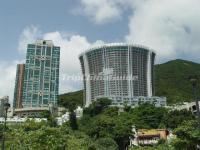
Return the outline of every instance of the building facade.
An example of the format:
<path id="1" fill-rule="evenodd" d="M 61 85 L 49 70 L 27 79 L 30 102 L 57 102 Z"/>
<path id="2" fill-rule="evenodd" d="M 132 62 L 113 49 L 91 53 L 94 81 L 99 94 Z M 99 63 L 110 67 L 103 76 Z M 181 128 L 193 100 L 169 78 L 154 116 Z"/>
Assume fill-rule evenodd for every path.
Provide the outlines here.
<path id="1" fill-rule="evenodd" d="M 22 102 L 23 88 L 24 76 L 25 68 L 25 64 L 18 64 L 17 66 L 16 77 L 15 84 L 14 97 L 13 104 L 13 108 L 18 108 L 16 109 L 21 108 L 22 108 Z"/>
<path id="2" fill-rule="evenodd" d="M 139 147 L 148 146 L 153 146 L 157 144 L 158 144 L 159 140 L 163 139 L 164 140 L 166 141 L 167 140 L 170 138 L 170 134 L 168 130 L 164 129 L 136 129 L 136 127 L 134 126 L 132 126 L 132 130 L 133 136 L 130 136 L 130 148 L 132 148 L 136 146 L 141 146 Z"/>
<path id="3" fill-rule="evenodd" d="M 49 107 L 49 105 L 51 105 L 56 106 L 57 104 L 58 95 L 59 81 L 59 73 L 60 51 L 60 47 L 54 45 L 52 41 L 44 40 L 38 40 L 33 44 L 28 44 L 27 50 L 26 61 L 25 66 L 19 65 L 18 64 L 16 79 L 15 93 L 14 104 L 15 108 L 32 108 L 32 109 L 40 107 Z M 17 93 L 21 93 L 22 90 L 22 100 L 23 101 L 19 100 L 21 97 L 21 95 Z M 20 81 L 23 80 L 23 85 Z M 24 66 L 24 70 L 23 72 L 23 68 Z M 20 87 L 22 86 L 23 88 Z"/>
<path id="4" fill-rule="evenodd" d="M 9 97 L 7 96 L 0 98 L 0 117 L 4 117 L 5 115 L 5 111 L 4 104 L 9 102 Z"/>
<path id="5" fill-rule="evenodd" d="M 110 44 L 106 44 L 98 47 L 92 48 L 86 51 L 79 56 L 80 61 L 83 75 L 84 83 L 84 94 L 85 92 L 84 102 L 86 107 L 90 105 L 93 101 L 99 98 L 106 97 L 112 100 L 112 105 L 124 105 L 125 103 L 132 106 L 137 105 L 141 96 L 144 97 L 151 98 L 154 94 L 154 85 L 153 81 L 154 75 L 154 65 L 155 53 L 151 50 L 145 47 L 136 45 L 121 43 L 114 43 Z M 158 101 L 160 100 L 155 97 Z"/>
<path id="6" fill-rule="evenodd" d="M 197 114 L 197 111 L 196 102 L 182 102 L 184 103 L 177 104 L 170 106 L 166 107 L 173 110 L 186 110 L 190 111 L 194 114 Z M 200 103 L 200 101 L 197 102 Z M 200 110 L 200 107 L 199 108 Z"/>

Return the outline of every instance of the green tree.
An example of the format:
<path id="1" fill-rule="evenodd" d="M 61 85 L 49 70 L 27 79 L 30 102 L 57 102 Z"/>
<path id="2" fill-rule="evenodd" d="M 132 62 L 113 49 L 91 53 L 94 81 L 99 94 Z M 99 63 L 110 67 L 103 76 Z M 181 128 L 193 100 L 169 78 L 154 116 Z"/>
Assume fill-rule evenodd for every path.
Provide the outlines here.
<path id="1" fill-rule="evenodd" d="M 127 148 L 129 144 L 129 137 L 133 134 L 132 131 L 132 127 L 133 123 L 131 119 L 131 115 L 129 113 L 125 112 L 113 118 L 114 120 L 115 125 L 113 130 L 114 138 L 118 145 L 119 146 L 119 150 L 123 150 Z"/>
<path id="2" fill-rule="evenodd" d="M 118 116 L 119 112 L 119 108 L 117 107 L 109 107 L 105 109 L 104 109 L 102 113 L 103 114 L 111 117 Z"/>
<path id="3" fill-rule="evenodd" d="M 158 128 L 162 122 L 167 111 L 165 108 L 159 107 L 155 107 L 154 105 L 146 103 L 144 103 L 135 108 L 133 108 L 130 112 L 132 116 L 132 118 L 134 125 L 136 125 L 137 128 Z"/>
<path id="4" fill-rule="evenodd" d="M 70 112 L 69 118 L 70 116 L 69 120 L 71 129 L 73 130 L 77 130 L 78 128 L 77 120 L 76 115 L 76 114 L 74 111 Z"/>
<path id="5" fill-rule="evenodd" d="M 51 117 L 51 114 L 49 110 L 44 110 L 46 111 L 43 111 L 40 113 L 40 117 L 43 118 L 47 118 L 47 119 Z"/>
<path id="6" fill-rule="evenodd" d="M 91 124 L 90 128 L 87 128 L 86 132 L 92 137 L 96 139 L 106 137 L 112 137 L 113 139 L 113 128 L 115 125 L 114 118 L 104 115 L 100 115 L 95 117 L 90 121 L 92 121 Z"/>
<path id="7" fill-rule="evenodd" d="M 190 150 L 196 149 L 197 145 L 200 145 L 200 129 L 199 131 L 197 121 L 193 120 L 189 120 L 191 121 L 184 121 L 182 125 L 181 125 L 177 128 L 174 130 L 174 132 L 177 136 L 177 140 L 176 138 L 172 143 L 177 150 L 183 149 Z"/>
<path id="8" fill-rule="evenodd" d="M 103 112 L 104 109 L 108 108 L 109 105 L 111 105 L 111 100 L 106 98 L 103 98 L 99 99 L 93 102 L 89 107 L 84 109 L 84 114 L 87 114 L 91 116 L 95 116 Z"/>
<path id="9" fill-rule="evenodd" d="M 116 141 L 116 142 L 118 145 L 120 150 L 122 150 L 126 148 L 128 146 L 129 142 L 129 137 L 132 133 L 131 132 L 131 125 L 132 127 L 131 117 L 127 112 L 119 114 L 121 115 L 117 115 L 114 113 L 115 115 L 112 116 L 110 110 L 113 110 L 110 108 L 106 108 L 103 113 L 93 117 L 89 122 L 90 122 L 89 128 L 85 127 L 85 132 L 93 138 L 95 139 L 104 138 L 111 138 Z M 86 126 L 88 126 L 87 124 Z"/>
<path id="10" fill-rule="evenodd" d="M 33 149 L 37 149 L 50 150 L 48 149 L 55 150 L 64 150 L 67 145 L 67 138 L 66 134 L 62 134 L 64 133 L 59 129 L 61 128 L 55 128 L 43 126 L 39 129 L 35 130 L 31 130 L 27 131 L 23 130 L 23 128 L 16 129 L 12 129 L 7 138 L 12 140 L 6 141 L 7 149 L 14 150 L 20 150 Z"/>
<path id="11" fill-rule="evenodd" d="M 192 113 L 191 111 L 185 110 L 175 110 L 171 111 L 168 111 L 170 112 L 166 113 L 163 119 L 163 123 L 165 124 L 167 128 L 174 129 L 178 127 L 183 121 L 183 120 L 187 121 L 186 120 L 190 121 L 188 120 L 194 120 L 195 118 L 195 117 Z"/>
<path id="12" fill-rule="evenodd" d="M 92 144 L 89 148 L 89 150 L 118 150 L 118 146 L 115 141 L 111 138 L 101 138 L 97 139 L 94 143 L 95 144 Z"/>
<path id="13" fill-rule="evenodd" d="M 41 118 L 47 118 L 47 121 L 50 126 L 55 127 L 57 125 L 56 121 L 55 116 L 52 115 L 54 114 L 50 114 L 52 113 L 48 110 L 46 110 L 40 113 L 40 115 Z"/>
<path id="14" fill-rule="evenodd" d="M 88 150 L 89 146 L 91 145 L 92 141 L 89 136 L 82 132 L 77 131 L 73 131 L 73 133 L 70 133 L 68 137 L 67 144 L 67 150 Z"/>
<path id="15" fill-rule="evenodd" d="M 77 131 L 72 131 L 69 127 L 65 125 L 58 127 L 50 127 L 46 125 L 45 124 L 41 126 L 41 124 L 39 123 L 26 122 L 25 125 L 20 126 L 10 126 L 10 129 L 6 138 L 7 139 L 6 144 L 6 149 L 11 150 L 36 150 L 34 149 L 41 150 L 72 150 L 88 150 L 89 145 L 92 143 L 92 139 L 89 138 L 85 133 Z M 30 125 L 30 127 L 26 126 Z"/>
<path id="16" fill-rule="evenodd" d="M 26 119 L 26 123 L 25 121 L 21 126 L 15 126 L 18 128 L 22 129 L 26 132 L 31 131 L 35 131 L 43 127 L 44 126 L 48 126 L 48 124 L 44 121 L 39 122 L 35 122 L 35 120 L 33 119 L 30 120 L 29 118 L 27 121 Z"/>

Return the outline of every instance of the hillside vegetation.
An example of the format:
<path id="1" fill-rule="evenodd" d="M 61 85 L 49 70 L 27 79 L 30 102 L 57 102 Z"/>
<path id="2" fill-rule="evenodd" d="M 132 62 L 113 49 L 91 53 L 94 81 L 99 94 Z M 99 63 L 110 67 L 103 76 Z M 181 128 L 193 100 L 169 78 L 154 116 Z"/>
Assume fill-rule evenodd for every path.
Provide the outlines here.
<path id="1" fill-rule="evenodd" d="M 200 77 L 200 64 L 189 61 L 177 59 L 178 60 L 174 60 L 161 64 L 155 65 L 155 95 L 158 96 L 166 96 L 168 104 L 172 104 L 181 102 L 186 101 L 192 101 L 192 88 L 190 83 L 187 78 L 191 75 L 199 75 Z M 60 104 L 67 103 L 72 100 L 76 102 L 77 104 L 82 106 L 83 102 L 82 103 L 83 97 L 83 91 L 81 90 L 79 91 L 73 92 L 60 95 L 59 102 Z"/>
<path id="2" fill-rule="evenodd" d="M 123 150 L 127 149 L 132 150 L 195 150 L 199 143 L 200 131 L 198 128 L 198 124 L 192 112 L 185 110 L 177 111 L 179 110 L 171 111 L 163 107 L 156 107 L 150 104 L 142 104 L 135 108 L 126 107 L 123 112 L 116 107 L 109 107 L 111 100 L 103 98 L 97 100 L 88 107 L 83 109 L 83 116 L 77 120 L 73 110 L 69 115 L 69 121 L 60 126 L 56 125 L 54 119 L 48 119 L 48 121 L 35 122 L 34 120 L 27 120 L 26 122 L 19 124 L 8 124 L 7 126 L 5 142 L 6 150 Z M 129 149 L 130 142 L 129 144 L 130 137 L 134 137 L 134 132 L 132 132 L 132 126 L 135 125 L 137 129 L 151 129 L 166 128 L 174 131 L 172 132 L 177 135 L 177 139 L 170 139 L 169 141 L 159 140 L 158 144 L 150 147 L 134 147 Z M 3 129 L 3 125 L 0 126 L 1 132 Z"/>
<path id="3" fill-rule="evenodd" d="M 83 90 L 78 90 L 80 91 L 71 92 L 59 95 L 59 97 L 58 104 L 62 106 L 67 106 L 73 101 L 75 103 L 77 104 L 75 105 L 82 106 L 83 104 Z"/>
<path id="4" fill-rule="evenodd" d="M 167 101 L 169 104 L 181 102 L 186 101 L 191 101 L 192 99 L 192 88 L 191 84 L 187 78 L 191 75 L 199 75 L 200 77 L 200 64 L 189 61 L 177 59 L 177 60 L 170 61 L 166 63 L 157 65 L 155 67 L 155 95 L 160 96 L 165 96 L 167 97 Z"/>

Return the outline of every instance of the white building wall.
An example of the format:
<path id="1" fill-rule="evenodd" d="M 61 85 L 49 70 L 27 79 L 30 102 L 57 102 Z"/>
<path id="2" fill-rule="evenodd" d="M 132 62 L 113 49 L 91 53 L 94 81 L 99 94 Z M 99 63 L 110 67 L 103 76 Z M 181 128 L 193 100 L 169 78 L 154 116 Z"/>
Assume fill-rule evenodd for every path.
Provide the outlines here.
<path id="1" fill-rule="evenodd" d="M 85 105 L 87 108 L 91 103 L 91 92 L 90 81 L 89 77 L 90 77 L 89 69 L 88 60 L 86 55 L 85 53 L 83 57 L 84 63 L 85 72 L 86 82 L 86 90 L 85 88 L 86 92 L 86 96 Z"/>
<path id="2" fill-rule="evenodd" d="M 96 48 L 92 48 L 86 51 L 80 55 L 81 60 L 81 64 L 83 64 L 84 70 L 84 75 L 86 80 L 85 83 L 85 107 L 88 107 L 92 101 L 102 97 L 107 97 L 113 100 L 114 103 L 122 103 L 128 101 L 131 105 L 137 102 L 133 102 L 136 97 L 141 96 L 152 97 L 153 93 L 152 81 L 153 77 L 152 72 L 153 67 L 152 66 L 154 59 L 152 59 L 155 53 L 147 48 L 142 46 L 129 44 L 119 43 L 114 44 L 107 44 L 100 46 Z M 127 79 L 127 86 L 125 80 L 119 80 L 111 83 L 110 75 L 115 77 L 119 75 L 116 70 L 120 70 L 126 72 Z M 103 76 L 105 80 L 99 86 L 100 82 L 94 82 L 89 80 L 90 74 L 91 72 L 98 76 Z M 102 64 L 101 69 L 98 68 L 99 60 L 102 60 Z M 100 87 L 104 88 L 103 92 L 99 93 Z M 121 100 L 123 102 L 117 102 Z M 119 76 L 124 76 L 123 74 Z M 98 72 L 102 69 L 102 71 Z M 134 79 L 133 74 L 135 77 Z"/>
<path id="3" fill-rule="evenodd" d="M 151 95 L 152 97 L 152 80 L 151 82 L 152 78 L 152 74 L 151 59 L 151 53 L 149 50 L 148 55 L 147 70 L 147 90 L 149 98 Z"/>

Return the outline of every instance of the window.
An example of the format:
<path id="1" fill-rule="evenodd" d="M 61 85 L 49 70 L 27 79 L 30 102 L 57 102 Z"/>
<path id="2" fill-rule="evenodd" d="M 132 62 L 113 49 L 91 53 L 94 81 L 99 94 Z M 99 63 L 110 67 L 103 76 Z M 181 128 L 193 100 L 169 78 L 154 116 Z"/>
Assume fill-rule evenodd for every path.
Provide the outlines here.
<path id="1" fill-rule="evenodd" d="M 34 75 L 39 75 L 39 70 L 35 70 L 34 73 Z"/>
<path id="2" fill-rule="evenodd" d="M 28 48 L 35 48 L 35 45 L 29 44 L 28 43 Z"/>
<path id="3" fill-rule="evenodd" d="M 43 99 L 43 104 L 48 104 L 48 99 Z"/>
<path id="4" fill-rule="evenodd" d="M 51 56 L 51 47 L 47 47 L 46 54 L 47 56 Z"/>
<path id="5" fill-rule="evenodd" d="M 50 67 L 50 60 L 46 60 L 46 64 L 45 65 L 46 67 Z"/>
<path id="6" fill-rule="evenodd" d="M 51 83 L 50 89 L 51 88 L 50 90 L 53 91 L 55 90 L 54 85 L 54 83 Z"/>
<path id="7" fill-rule="evenodd" d="M 49 89 L 49 83 L 44 83 L 44 89 L 47 90 Z"/>
<path id="8" fill-rule="evenodd" d="M 41 49 L 37 49 L 36 51 L 36 55 L 41 55 Z"/>
<path id="9" fill-rule="evenodd" d="M 33 98 L 32 96 L 34 102 L 35 101 L 38 99 L 38 95 L 37 94 L 33 94 Z"/>
<path id="10" fill-rule="evenodd" d="M 35 59 L 35 66 L 40 66 L 40 60 L 39 59 Z"/>

